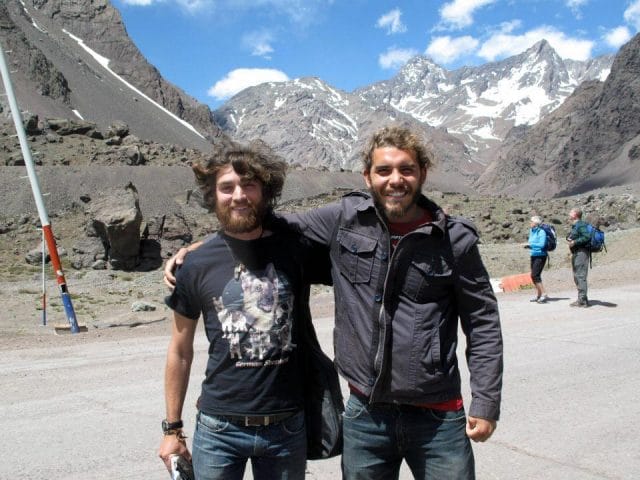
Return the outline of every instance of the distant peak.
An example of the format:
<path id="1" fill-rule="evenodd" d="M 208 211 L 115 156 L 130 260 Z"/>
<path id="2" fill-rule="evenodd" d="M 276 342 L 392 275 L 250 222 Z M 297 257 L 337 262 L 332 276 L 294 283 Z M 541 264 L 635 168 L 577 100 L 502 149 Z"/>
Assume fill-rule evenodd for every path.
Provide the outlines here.
<path id="1" fill-rule="evenodd" d="M 553 55 L 557 56 L 557 52 L 555 50 L 546 39 L 542 39 L 536 43 L 524 52 L 525 55 Z"/>

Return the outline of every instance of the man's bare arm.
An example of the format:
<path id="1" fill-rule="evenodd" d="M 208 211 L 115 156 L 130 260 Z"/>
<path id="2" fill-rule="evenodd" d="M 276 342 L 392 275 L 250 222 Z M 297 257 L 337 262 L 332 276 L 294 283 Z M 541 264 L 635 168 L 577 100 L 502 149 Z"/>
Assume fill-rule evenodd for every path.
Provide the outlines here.
<path id="1" fill-rule="evenodd" d="M 171 341 L 168 348 L 165 372 L 165 393 L 166 417 L 168 421 L 174 422 L 182 419 L 182 410 L 188 386 L 191 366 L 193 358 L 193 343 L 197 322 L 174 312 L 174 318 Z M 165 464 L 170 471 L 170 459 L 173 454 L 181 455 L 190 460 L 191 456 L 181 433 L 164 435 L 158 454 Z"/>

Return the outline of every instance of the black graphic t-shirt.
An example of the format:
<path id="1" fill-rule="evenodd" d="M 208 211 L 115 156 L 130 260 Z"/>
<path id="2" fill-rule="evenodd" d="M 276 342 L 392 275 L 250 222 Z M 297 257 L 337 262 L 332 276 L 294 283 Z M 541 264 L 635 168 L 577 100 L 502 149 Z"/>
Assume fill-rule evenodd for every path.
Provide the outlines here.
<path id="1" fill-rule="evenodd" d="M 267 414 L 299 409 L 302 405 L 301 365 L 297 345 L 299 315 L 308 315 L 309 283 L 323 282 L 328 275 L 329 266 L 328 254 L 299 236 L 283 232 L 276 232 L 257 240 L 241 241 L 219 233 L 187 256 L 183 265 L 178 271 L 176 287 L 166 304 L 180 314 L 196 321 L 202 314 L 209 343 L 209 357 L 200 402 L 200 409 L 207 414 Z"/>

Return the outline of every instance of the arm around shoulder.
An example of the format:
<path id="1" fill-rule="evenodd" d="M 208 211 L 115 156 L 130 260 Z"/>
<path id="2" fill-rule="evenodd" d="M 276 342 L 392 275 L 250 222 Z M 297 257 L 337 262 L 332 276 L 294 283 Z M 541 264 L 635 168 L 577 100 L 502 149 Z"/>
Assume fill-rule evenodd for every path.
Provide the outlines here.
<path id="1" fill-rule="evenodd" d="M 186 247 L 180 248 L 175 254 L 166 261 L 163 271 L 163 281 L 167 287 L 172 291 L 175 287 L 176 282 L 175 273 L 176 269 L 181 265 L 182 265 L 188 253 L 193 251 L 200 247 L 205 242 L 203 240 L 192 243 Z"/>

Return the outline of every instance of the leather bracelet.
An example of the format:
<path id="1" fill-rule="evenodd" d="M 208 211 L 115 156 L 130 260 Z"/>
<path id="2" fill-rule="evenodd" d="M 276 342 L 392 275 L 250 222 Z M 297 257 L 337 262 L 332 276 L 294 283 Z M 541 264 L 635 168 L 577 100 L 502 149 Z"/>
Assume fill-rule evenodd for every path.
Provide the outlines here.
<path id="1" fill-rule="evenodd" d="M 165 436 L 172 435 L 176 435 L 180 440 L 185 439 L 187 438 L 187 434 L 186 436 L 182 430 L 183 429 L 177 429 L 173 430 L 169 430 L 165 432 L 164 433 Z"/>

